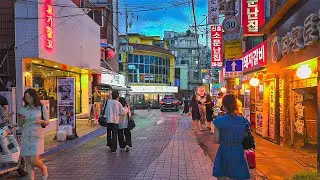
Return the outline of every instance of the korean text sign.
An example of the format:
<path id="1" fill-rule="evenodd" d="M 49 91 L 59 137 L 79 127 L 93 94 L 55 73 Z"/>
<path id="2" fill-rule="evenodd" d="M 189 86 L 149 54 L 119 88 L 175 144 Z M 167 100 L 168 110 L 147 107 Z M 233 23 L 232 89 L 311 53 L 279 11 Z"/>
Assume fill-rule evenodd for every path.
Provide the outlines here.
<path id="1" fill-rule="evenodd" d="M 242 23 L 244 31 L 244 34 L 256 34 L 259 32 L 259 28 L 260 28 L 263 26 L 265 19 L 264 0 L 242 0 Z"/>
<path id="2" fill-rule="evenodd" d="M 255 70 L 266 65 L 267 63 L 267 41 L 264 41 L 249 51 L 243 54 L 242 61 L 243 59 L 243 71 L 245 72 L 249 72 L 253 70 Z"/>
<path id="3" fill-rule="evenodd" d="M 212 67 L 222 67 L 223 65 L 223 54 L 222 47 L 223 37 L 222 26 L 215 25 L 217 26 L 211 26 L 211 42 L 212 60 Z"/>
<path id="4" fill-rule="evenodd" d="M 208 24 L 219 24 L 219 0 L 208 0 Z"/>
<path id="5" fill-rule="evenodd" d="M 45 3 L 43 4 L 44 8 L 45 16 L 44 20 L 45 20 L 44 24 L 45 38 L 45 47 L 48 51 L 49 50 L 53 49 L 53 16 L 54 14 L 53 9 L 52 0 L 45 0 Z"/>

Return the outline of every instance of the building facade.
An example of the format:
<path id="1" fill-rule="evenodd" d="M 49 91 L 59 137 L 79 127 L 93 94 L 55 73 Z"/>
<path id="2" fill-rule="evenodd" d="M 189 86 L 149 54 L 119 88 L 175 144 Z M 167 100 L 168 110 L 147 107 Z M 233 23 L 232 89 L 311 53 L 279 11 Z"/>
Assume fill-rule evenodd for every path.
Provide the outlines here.
<path id="1" fill-rule="evenodd" d="M 22 106 L 22 98 L 24 90 L 31 87 L 36 89 L 40 94 L 44 100 L 48 100 L 49 110 L 51 119 L 57 117 L 58 109 L 57 101 L 58 101 L 57 79 L 60 77 L 70 77 L 74 78 L 75 94 L 75 114 L 88 114 L 90 101 L 92 75 L 100 72 L 100 28 L 86 13 L 83 9 L 79 8 L 75 3 L 70 0 L 56 0 L 53 5 L 51 1 L 47 0 L 41 1 L 30 1 L 26 2 L 17 0 L 15 4 L 15 42 L 16 46 L 15 61 L 15 67 L 17 72 L 16 76 L 17 106 L 18 108 Z M 68 8 L 55 5 L 56 4 L 65 4 Z M 29 19 L 25 21 L 21 21 L 21 19 Z"/>
<path id="2" fill-rule="evenodd" d="M 134 95 L 134 100 L 137 106 L 141 105 L 142 106 L 150 101 L 156 106 L 158 106 L 160 101 L 165 94 L 172 94 L 178 92 L 178 87 L 173 87 L 174 83 L 175 71 L 174 67 L 175 57 L 171 52 L 167 50 L 169 42 L 161 40 L 159 36 L 146 36 L 138 34 L 129 34 L 129 49 L 128 56 L 127 58 L 126 45 L 126 36 L 120 36 L 120 49 L 123 50 L 120 55 L 121 59 L 119 64 L 121 73 L 127 76 L 127 83 L 133 90 L 129 93 Z"/>
<path id="3" fill-rule="evenodd" d="M 203 83 L 202 79 L 204 78 L 201 72 L 201 69 L 210 69 L 211 65 L 211 60 L 208 58 L 210 57 L 209 53 L 209 49 L 204 46 L 200 44 L 199 47 L 199 52 L 197 46 L 196 39 L 195 35 L 189 31 L 185 33 L 180 33 L 172 31 L 164 31 L 164 40 L 167 40 L 169 43 L 169 49 L 176 57 L 175 67 L 177 70 L 175 71 L 180 73 L 180 79 L 176 79 L 176 82 L 180 80 L 179 84 L 180 90 L 185 90 L 194 91 L 198 85 Z M 199 54 L 200 51 L 200 56 Z"/>

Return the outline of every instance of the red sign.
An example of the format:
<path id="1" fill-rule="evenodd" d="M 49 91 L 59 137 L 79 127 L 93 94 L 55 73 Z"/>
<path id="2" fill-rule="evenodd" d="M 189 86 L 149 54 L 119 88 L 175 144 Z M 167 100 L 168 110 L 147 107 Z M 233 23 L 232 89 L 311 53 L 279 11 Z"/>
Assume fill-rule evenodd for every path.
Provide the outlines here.
<path id="1" fill-rule="evenodd" d="M 223 37 L 222 26 L 216 25 L 211 27 L 211 42 L 212 60 L 212 67 L 222 67 L 223 65 L 223 60 L 222 47 Z"/>
<path id="2" fill-rule="evenodd" d="M 255 70 L 264 66 L 267 64 L 267 45 L 267 41 L 264 41 L 249 51 L 243 54 L 242 61 L 243 59 L 243 71 L 246 72 L 250 71 Z"/>
<path id="3" fill-rule="evenodd" d="M 45 31 L 45 48 L 49 50 L 52 50 L 53 48 L 53 29 L 53 11 L 52 0 L 46 0 L 44 4 L 44 9 L 45 19 L 44 17 L 45 23 L 44 21 L 45 27 L 44 25 Z"/>
<path id="4" fill-rule="evenodd" d="M 265 19 L 264 2 L 265 4 L 264 0 L 242 0 L 242 11 L 243 9 L 242 18 L 242 23 L 244 30 L 244 34 L 258 34 L 260 28 L 263 26 Z"/>

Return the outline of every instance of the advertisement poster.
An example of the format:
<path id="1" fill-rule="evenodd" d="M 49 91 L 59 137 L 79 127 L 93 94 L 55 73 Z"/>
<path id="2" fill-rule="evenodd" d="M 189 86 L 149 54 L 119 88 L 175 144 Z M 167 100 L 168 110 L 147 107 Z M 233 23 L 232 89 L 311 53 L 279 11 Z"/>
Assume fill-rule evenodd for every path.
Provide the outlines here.
<path id="1" fill-rule="evenodd" d="M 73 133 L 75 133 L 75 79 L 72 77 L 68 77 L 64 78 L 57 78 L 57 88 L 58 96 L 57 94 L 58 102 L 58 122 L 57 120 L 58 125 L 58 129 L 62 127 L 64 127 L 71 126 L 73 130 Z"/>
<path id="2" fill-rule="evenodd" d="M 220 16 L 219 9 L 219 0 L 208 0 L 208 24 L 219 24 L 219 14 Z"/>
<path id="3" fill-rule="evenodd" d="M 263 125 L 263 103 L 256 103 L 256 133 L 260 134 L 261 136 L 263 133 L 262 129 Z"/>
<path id="4" fill-rule="evenodd" d="M 251 110 L 250 107 L 251 107 L 250 103 L 251 105 L 250 100 L 250 90 L 246 90 L 244 96 L 244 117 L 250 121 L 251 123 L 250 119 L 252 118 L 250 118 L 251 114 Z"/>
<path id="5" fill-rule="evenodd" d="M 233 40 L 231 41 L 224 41 L 224 46 L 225 52 L 224 50 L 225 56 L 226 59 L 231 59 L 238 58 L 242 57 L 242 41 L 240 40 Z"/>
<path id="6" fill-rule="evenodd" d="M 270 97 L 269 101 L 270 99 L 269 112 L 269 137 L 274 140 L 275 138 L 275 81 L 270 81 L 269 87 L 270 89 L 269 93 L 270 91 L 269 97 Z"/>

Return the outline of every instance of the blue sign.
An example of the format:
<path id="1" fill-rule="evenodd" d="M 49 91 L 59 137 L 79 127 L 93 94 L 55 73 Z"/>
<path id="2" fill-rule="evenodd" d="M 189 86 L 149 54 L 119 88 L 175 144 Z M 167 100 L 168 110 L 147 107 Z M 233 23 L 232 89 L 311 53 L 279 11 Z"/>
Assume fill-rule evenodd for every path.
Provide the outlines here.
<path id="1" fill-rule="evenodd" d="M 174 84 L 175 86 L 180 87 L 180 79 L 175 79 Z"/>
<path id="2" fill-rule="evenodd" d="M 226 72 L 242 72 L 242 60 L 228 60 L 227 59 L 225 68 Z"/>

